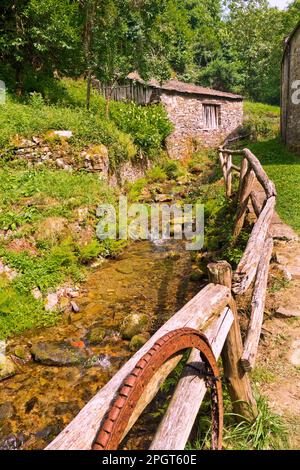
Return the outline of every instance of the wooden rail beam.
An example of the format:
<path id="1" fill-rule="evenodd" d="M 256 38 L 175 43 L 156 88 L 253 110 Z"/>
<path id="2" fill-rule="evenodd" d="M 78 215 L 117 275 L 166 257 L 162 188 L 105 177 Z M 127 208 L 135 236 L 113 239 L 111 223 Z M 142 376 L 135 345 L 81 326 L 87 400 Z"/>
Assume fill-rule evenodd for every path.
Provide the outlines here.
<path id="1" fill-rule="evenodd" d="M 244 369 L 246 372 L 250 372 L 254 367 L 255 363 L 260 339 L 264 316 L 264 312 L 267 286 L 270 260 L 271 260 L 274 243 L 272 238 L 268 238 L 264 245 L 260 262 L 258 266 L 251 305 L 251 318 L 244 346 L 244 350 L 241 361 Z"/>
<path id="2" fill-rule="evenodd" d="M 243 179 L 242 177 L 241 183 L 238 208 L 233 236 L 233 241 L 237 240 L 237 239 L 241 232 L 243 228 L 245 220 L 249 199 L 254 185 L 255 180 L 255 176 L 254 171 L 249 167 Z"/>
<path id="3" fill-rule="evenodd" d="M 252 191 L 250 195 L 250 197 L 253 209 L 255 214 L 258 219 L 260 215 L 266 201 L 265 200 L 263 205 L 261 204 L 259 199 L 259 195 L 256 191 Z"/>
<path id="4" fill-rule="evenodd" d="M 233 292 L 236 294 L 244 294 L 250 286 L 255 277 L 266 237 L 269 230 L 271 221 L 274 213 L 276 202 L 276 197 L 274 196 L 267 200 L 266 204 L 253 228 L 252 232 L 248 241 L 246 249 L 234 275 Z"/>
<path id="5" fill-rule="evenodd" d="M 115 375 L 106 386 L 101 389 L 80 412 L 75 418 L 48 446 L 45 450 L 90 450 L 99 427 L 109 408 L 111 403 L 124 380 L 147 351 L 152 348 L 156 341 L 169 332 L 179 328 L 189 327 L 200 330 L 205 330 L 210 322 L 220 314 L 228 304 L 231 298 L 230 291 L 227 287 L 209 284 L 196 296 L 157 331 L 152 337 Z M 146 406 L 151 399 L 151 393 L 147 395 L 144 405 Z M 158 383 L 161 383 L 162 377 L 157 375 L 156 379 Z M 157 385 L 152 382 L 152 386 L 155 393 Z M 165 379 L 170 371 L 165 369 Z M 138 412 L 140 413 L 143 407 L 140 406 Z M 174 368 L 177 363 L 175 360 Z"/>
<path id="6" fill-rule="evenodd" d="M 273 196 L 277 196 L 276 188 L 275 187 L 274 183 L 270 180 L 268 176 L 264 170 L 260 162 L 254 154 L 248 149 L 244 149 L 244 153 L 256 176 L 258 180 L 264 189 L 266 193 L 267 198 L 271 198 Z"/>

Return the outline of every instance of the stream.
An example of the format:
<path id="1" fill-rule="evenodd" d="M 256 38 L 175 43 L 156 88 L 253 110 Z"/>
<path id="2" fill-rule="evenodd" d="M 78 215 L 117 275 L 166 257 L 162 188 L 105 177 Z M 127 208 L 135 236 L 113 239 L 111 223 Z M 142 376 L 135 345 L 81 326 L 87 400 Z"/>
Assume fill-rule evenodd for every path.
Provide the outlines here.
<path id="1" fill-rule="evenodd" d="M 76 300 L 81 311 L 63 316 L 62 320 L 54 327 L 28 332 L 9 341 L 7 351 L 9 355 L 17 346 L 30 347 L 39 342 L 55 342 L 66 341 L 83 348 L 86 355 L 93 360 L 71 366 L 43 365 L 34 361 L 30 361 L 18 367 L 18 373 L 12 377 L 0 382 L 0 449 L 43 449 L 77 414 L 84 405 L 102 388 L 133 353 L 129 350 L 129 342 L 121 339 L 119 329 L 124 318 L 129 314 L 137 312 L 147 314 L 151 319 L 151 334 L 155 331 L 198 292 L 201 287 L 198 282 L 192 282 L 190 278 L 192 262 L 183 242 L 175 241 L 163 242 L 135 242 L 116 260 L 105 261 L 103 265 L 91 271 Z M 93 345 L 86 339 L 91 328 L 97 326 L 105 329 L 107 335 L 100 344 Z"/>

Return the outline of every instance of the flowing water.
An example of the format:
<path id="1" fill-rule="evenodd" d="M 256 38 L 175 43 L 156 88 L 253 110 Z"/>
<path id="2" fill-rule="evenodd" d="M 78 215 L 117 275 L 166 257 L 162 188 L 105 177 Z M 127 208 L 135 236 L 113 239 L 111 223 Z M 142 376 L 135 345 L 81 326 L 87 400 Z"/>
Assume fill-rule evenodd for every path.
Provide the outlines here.
<path id="1" fill-rule="evenodd" d="M 85 351 L 94 358 L 89 367 L 82 365 L 67 367 L 48 366 L 31 361 L 19 367 L 18 374 L 0 383 L 0 449 L 43 449 L 74 417 L 80 410 L 114 374 L 130 356 L 129 342 L 121 339 L 118 333 L 120 325 L 125 316 L 134 312 L 144 313 L 150 316 L 152 321 L 152 333 L 197 293 L 201 286 L 190 281 L 191 263 L 190 255 L 182 243 L 173 241 L 165 243 L 138 242 L 130 246 L 118 260 L 108 261 L 90 273 L 77 301 L 81 313 L 66 315 L 57 326 L 41 330 L 29 332 L 11 341 L 8 346 L 8 354 L 18 346 L 30 346 L 38 342 L 69 341 L 81 344 L 85 339 L 89 329 L 95 325 L 103 327 L 108 333 L 107 337 L 98 347 L 84 343 Z"/>

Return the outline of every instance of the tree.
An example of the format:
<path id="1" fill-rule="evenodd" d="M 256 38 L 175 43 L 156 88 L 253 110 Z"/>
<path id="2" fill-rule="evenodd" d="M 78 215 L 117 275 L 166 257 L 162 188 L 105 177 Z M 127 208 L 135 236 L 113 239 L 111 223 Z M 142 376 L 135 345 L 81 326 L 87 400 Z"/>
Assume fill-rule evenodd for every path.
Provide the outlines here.
<path id="1" fill-rule="evenodd" d="M 225 18 L 225 27 L 228 39 L 229 48 L 234 59 L 239 68 L 240 77 L 242 78 L 241 85 L 241 90 L 248 96 L 258 101 L 266 100 L 267 95 L 269 101 L 277 101 L 279 96 L 279 90 L 280 70 L 278 52 L 282 44 L 281 33 L 282 35 L 282 20 L 284 13 L 279 10 L 274 8 L 270 8 L 267 0 L 229 0 L 227 3 L 227 14 Z M 275 66 L 274 57 L 279 63 Z"/>
<path id="2" fill-rule="evenodd" d="M 23 92 L 25 74 L 31 71 L 52 74 L 55 69 L 64 74 L 70 74 L 82 64 L 80 49 L 81 36 L 80 31 L 80 23 L 79 6 L 78 1 L 64 0 L 14 0 L 2 0 L 0 10 L 0 57 L 2 62 L 8 64 L 14 70 L 19 94 Z"/>

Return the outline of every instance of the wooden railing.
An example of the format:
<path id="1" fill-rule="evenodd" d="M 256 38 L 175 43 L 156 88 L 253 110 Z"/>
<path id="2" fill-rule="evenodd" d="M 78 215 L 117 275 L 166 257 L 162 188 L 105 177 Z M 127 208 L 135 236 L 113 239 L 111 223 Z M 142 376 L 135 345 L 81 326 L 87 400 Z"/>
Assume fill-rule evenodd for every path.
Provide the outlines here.
<path id="1" fill-rule="evenodd" d="M 200 330 L 207 336 L 216 357 L 222 356 L 224 373 L 235 413 L 253 419 L 257 413 L 256 403 L 253 396 L 247 372 L 253 368 L 255 361 L 262 326 L 269 266 L 274 241 L 267 235 L 276 203 L 276 191 L 257 158 L 248 150 L 234 151 L 227 148 L 220 148 L 220 159 L 224 175 L 227 197 L 232 196 L 232 171 L 240 172 L 240 181 L 238 195 L 238 206 L 234 238 L 238 236 L 243 227 L 248 204 L 251 203 L 257 217 L 244 254 L 234 275 L 229 263 L 222 261 L 208 265 L 210 283 L 195 297 L 158 330 L 146 344 L 137 352 L 93 398 L 45 450 L 89 450 L 119 388 L 141 358 L 152 348 L 156 341 L 166 334 L 180 328 L 188 327 Z M 199 360 L 199 351 L 192 350 L 186 367 L 183 372 L 172 399 L 153 440 L 150 450 L 180 450 L 184 449 L 207 389 L 207 384 L 201 376 L 191 376 L 188 364 Z M 134 410 L 123 437 L 126 436 L 144 410 L 156 395 L 165 379 L 179 363 L 183 356 L 183 351 L 168 359 L 151 380 Z M 246 340 L 243 345 L 234 294 L 244 294 L 254 281 L 251 318 Z M 265 200 L 261 206 L 254 186 L 256 179 L 265 191 Z M 235 153 L 242 156 L 241 167 L 234 165 L 231 158 Z"/>

